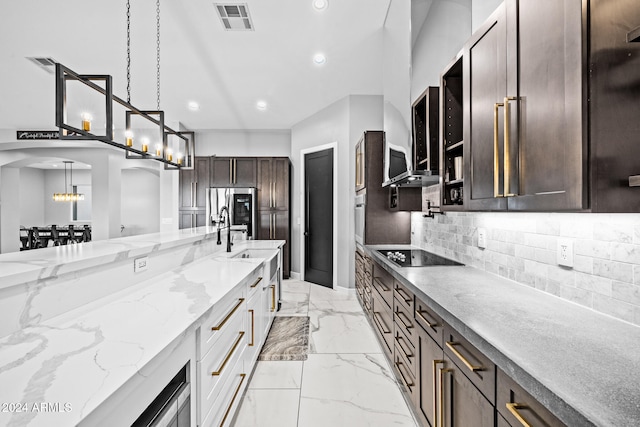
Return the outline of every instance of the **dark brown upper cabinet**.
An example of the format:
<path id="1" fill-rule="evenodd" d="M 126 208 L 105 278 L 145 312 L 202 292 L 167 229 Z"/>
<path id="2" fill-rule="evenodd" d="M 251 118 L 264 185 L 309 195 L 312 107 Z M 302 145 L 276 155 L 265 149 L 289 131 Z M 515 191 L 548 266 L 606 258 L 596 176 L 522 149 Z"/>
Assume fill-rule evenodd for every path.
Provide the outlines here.
<path id="1" fill-rule="evenodd" d="M 416 170 L 425 170 L 430 171 L 434 174 L 437 174 L 439 169 L 439 163 L 438 159 L 439 151 L 438 137 L 439 127 L 438 113 L 439 109 L 439 91 L 438 87 L 428 87 L 418 98 L 412 106 L 413 118 L 412 124 L 413 138 L 413 165 Z"/>
<path id="2" fill-rule="evenodd" d="M 463 65 L 462 52 L 460 52 L 452 62 L 446 67 L 441 76 L 441 93 L 440 102 L 442 125 L 440 129 L 440 137 L 442 141 L 440 153 L 440 172 L 442 187 L 440 205 L 443 210 L 462 210 L 464 193 L 464 147 L 463 132 L 464 124 L 463 107 L 464 103 L 463 94 Z"/>
<path id="3" fill-rule="evenodd" d="M 551 0 L 506 0 L 471 38 L 466 45 L 463 56 L 464 76 L 464 129 L 463 133 L 465 166 L 464 205 L 467 210 L 527 210 L 548 211 L 579 210 L 588 207 L 587 186 L 587 135 L 584 127 L 583 44 L 586 32 L 583 26 L 582 3 Z"/>
<path id="4" fill-rule="evenodd" d="M 213 187 L 256 187 L 256 157 L 213 157 L 211 164 L 211 182 Z"/>

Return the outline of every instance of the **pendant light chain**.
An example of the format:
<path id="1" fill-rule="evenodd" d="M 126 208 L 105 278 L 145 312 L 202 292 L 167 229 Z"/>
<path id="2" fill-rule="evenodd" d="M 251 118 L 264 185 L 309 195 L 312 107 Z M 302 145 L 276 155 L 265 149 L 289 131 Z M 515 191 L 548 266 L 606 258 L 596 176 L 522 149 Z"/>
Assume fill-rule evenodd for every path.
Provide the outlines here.
<path id="1" fill-rule="evenodd" d="M 156 35 L 157 41 L 156 49 L 157 57 L 157 110 L 160 111 L 160 0 L 156 0 L 156 13 L 157 33 Z"/>
<path id="2" fill-rule="evenodd" d="M 130 46 L 131 42 L 130 35 L 130 0 L 126 0 L 126 5 L 127 30 L 127 59 L 126 61 L 127 65 L 126 69 L 127 85 L 127 101 L 130 105 L 131 101 L 131 78 L 130 73 L 131 63 Z"/>

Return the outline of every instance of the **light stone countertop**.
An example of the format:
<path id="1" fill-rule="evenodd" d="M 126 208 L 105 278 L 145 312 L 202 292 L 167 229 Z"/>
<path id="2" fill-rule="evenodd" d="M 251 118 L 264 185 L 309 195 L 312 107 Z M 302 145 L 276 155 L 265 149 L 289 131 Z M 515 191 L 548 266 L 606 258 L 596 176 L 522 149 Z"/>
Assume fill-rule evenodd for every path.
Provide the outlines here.
<path id="1" fill-rule="evenodd" d="M 57 402 L 70 404 L 71 411 L 11 413 L 0 411 L 0 425 L 59 426 L 76 425 L 134 376 L 143 375 L 145 366 L 197 328 L 198 321 L 208 315 L 214 304 L 263 264 L 261 259 L 250 259 L 229 258 L 229 254 L 222 252 L 192 262 L 32 327 L 23 329 L 0 339 L 0 403 L 37 402 Z M 143 252 L 162 246 L 182 244 L 188 239 L 202 239 L 207 237 L 206 229 L 194 232 L 142 236 L 138 239 L 127 238 L 104 242 L 94 242 L 92 247 L 66 259 L 75 267 L 94 263 L 139 249 Z M 277 249 L 283 241 L 248 241 L 235 244 L 232 256 L 247 248 L 262 249 Z M 64 259 L 53 250 L 49 258 L 39 259 L 37 266 L 45 275 L 53 269 L 66 267 Z M 8 271 L 13 274 L 21 268 Z"/>
<path id="2" fill-rule="evenodd" d="M 397 245 L 372 245 L 364 247 L 371 256 L 395 277 L 401 281 L 448 323 L 569 426 L 640 426 L 640 327 L 619 320 L 515 282 L 466 266 L 416 267 L 398 267 L 376 251 L 385 248 L 403 249 L 412 247 Z"/>
<path id="3" fill-rule="evenodd" d="M 4 254 L 0 254 L 0 289 L 27 282 L 98 266 L 126 257 L 136 257 L 150 254 L 150 253 L 201 240 L 216 238 L 217 228 L 208 226 L 190 229 L 186 229 L 95 241 L 74 245 L 66 245 Z"/>

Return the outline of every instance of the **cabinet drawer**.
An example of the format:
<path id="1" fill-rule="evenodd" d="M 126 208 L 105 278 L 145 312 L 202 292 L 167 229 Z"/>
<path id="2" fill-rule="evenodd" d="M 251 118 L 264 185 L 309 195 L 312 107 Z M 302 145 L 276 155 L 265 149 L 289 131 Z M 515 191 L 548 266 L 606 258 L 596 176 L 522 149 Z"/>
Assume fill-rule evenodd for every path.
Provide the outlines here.
<path id="1" fill-rule="evenodd" d="M 378 264 L 374 264 L 373 269 L 373 276 L 372 285 L 380 295 L 385 303 L 391 308 L 393 305 L 393 277 L 385 270 Z"/>
<path id="2" fill-rule="evenodd" d="M 398 349 L 397 341 L 394 351 L 394 367 L 399 377 L 401 383 L 409 395 L 411 401 L 414 401 L 418 388 L 415 375 L 415 371 L 413 371 L 411 366 L 402 349 Z"/>
<path id="3" fill-rule="evenodd" d="M 390 359 L 392 358 L 393 348 L 393 323 L 391 310 L 376 292 L 371 300 L 372 304 L 371 308 L 372 312 L 371 317 L 377 333 L 380 337 L 385 351 Z"/>
<path id="4" fill-rule="evenodd" d="M 247 285 L 246 290 L 247 300 L 252 298 L 256 294 L 258 290 L 261 290 L 262 286 L 267 278 L 263 278 L 263 270 L 262 267 L 259 271 L 254 274 L 246 281 Z"/>
<path id="5" fill-rule="evenodd" d="M 409 371 L 414 378 L 417 376 L 417 351 L 414 345 L 413 345 L 402 331 L 396 330 L 394 333 L 394 337 L 395 355 L 401 355 L 405 360 L 406 370 Z"/>
<path id="6" fill-rule="evenodd" d="M 200 426 L 229 426 L 240 403 L 244 389 L 248 383 L 248 379 L 244 369 L 243 360 L 238 360 L 230 371 L 221 387 L 216 400 L 208 407 L 202 407 L 202 413 L 206 414 Z"/>
<path id="7" fill-rule="evenodd" d="M 411 314 L 412 312 L 407 310 L 407 309 L 403 304 L 399 302 L 397 298 L 394 298 L 394 327 L 397 329 L 401 329 L 405 334 L 409 340 L 411 345 L 415 347 L 416 335 L 415 326 L 415 322 Z"/>
<path id="8" fill-rule="evenodd" d="M 449 325 L 445 325 L 444 337 L 445 341 L 444 352 L 457 366 L 462 373 L 474 384 L 491 403 L 495 404 L 495 393 L 496 367 L 491 361 L 459 334 L 455 331 Z"/>
<path id="9" fill-rule="evenodd" d="M 442 320 L 435 312 L 419 299 L 415 297 L 415 308 L 414 317 L 416 324 L 424 330 L 438 345 L 443 346 L 444 329 Z"/>
<path id="10" fill-rule="evenodd" d="M 406 288 L 406 287 L 396 280 L 394 280 L 394 298 L 403 305 L 406 309 L 408 313 L 414 313 L 414 294 Z"/>
<path id="11" fill-rule="evenodd" d="M 526 423 L 532 427 L 553 426 L 562 426 L 566 425 L 559 420 L 546 408 L 538 401 L 502 371 L 498 369 L 497 376 L 496 407 L 498 411 L 510 425 L 515 427 L 523 425 Z"/>
<path id="12" fill-rule="evenodd" d="M 209 409 L 220 393 L 233 368 L 238 361 L 242 362 L 241 357 L 247 343 L 247 335 L 244 328 L 244 309 L 240 316 L 233 316 L 225 330 L 211 350 L 206 354 L 200 363 L 200 393 L 201 405 L 204 414 Z"/>
<path id="13" fill-rule="evenodd" d="M 201 360 L 206 353 L 212 348 L 223 334 L 233 328 L 232 324 L 235 319 L 243 317 L 244 313 L 245 297 L 244 286 L 241 291 L 235 292 L 231 292 L 220 301 L 215 304 L 209 316 L 202 324 L 200 334 L 200 351 L 198 357 Z"/>

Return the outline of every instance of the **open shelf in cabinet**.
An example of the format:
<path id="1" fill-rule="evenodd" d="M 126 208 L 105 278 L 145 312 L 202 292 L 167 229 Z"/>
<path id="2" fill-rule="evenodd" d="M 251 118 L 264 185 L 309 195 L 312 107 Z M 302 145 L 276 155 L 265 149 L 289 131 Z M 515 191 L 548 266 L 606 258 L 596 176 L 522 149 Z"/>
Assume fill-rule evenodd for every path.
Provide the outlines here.
<path id="1" fill-rule="evenodd" d="M 441 126 L 440 130 L 441 136 L 440 156 L 442 181 L 441 196 L 441 206 L 446 209 L 450 207 L 461 209 L 463 204 L 464 188 L 464 168 L 463 111 L 463 63 L 462 56 L 460 53 L 444 70 L 441 76 Z"/>

